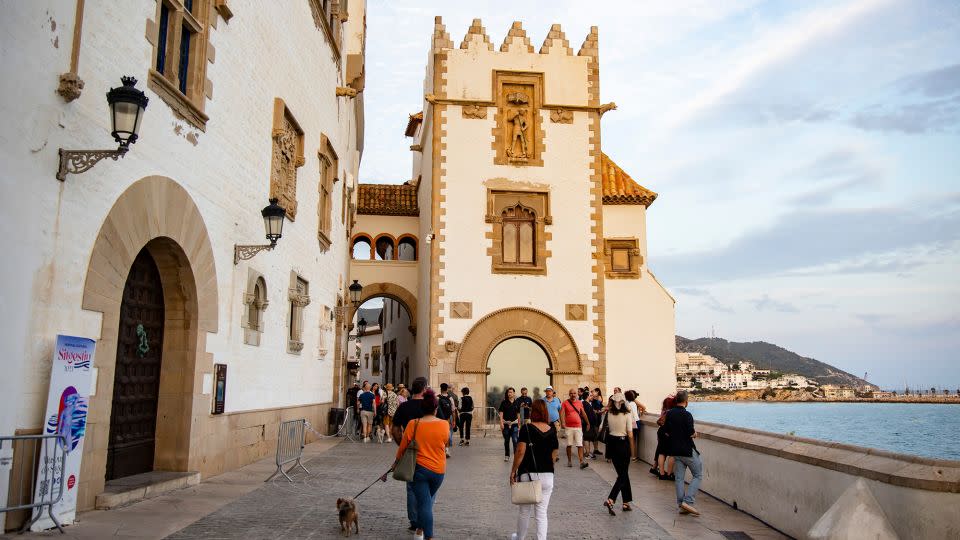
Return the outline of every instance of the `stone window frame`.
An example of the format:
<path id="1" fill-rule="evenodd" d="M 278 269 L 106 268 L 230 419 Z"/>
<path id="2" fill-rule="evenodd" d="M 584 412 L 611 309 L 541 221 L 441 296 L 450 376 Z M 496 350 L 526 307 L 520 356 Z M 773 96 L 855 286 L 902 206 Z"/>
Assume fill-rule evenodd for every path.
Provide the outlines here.
<path id="1" fill-rule="evenodd" d="M 371 376 L 379 376 L 382 372 L 381 360 L 384 356 L 380 346 L 371 346 L 371 350 L 369 356 L 372 361 L 367 367 L 371 372 Z"/>
<path id="2" fill-rule="evenodd" d="M 332 329 L 332 311 L 330 307 L 323 304 L 320 308 L 318 343 L 318 355 L 319 359 L 325 358 L 329 351 L 328 344 L 329 340 L 327 335 Z"/>
<path id="3" fill-rule="evenodd" d="M 491 259 L 491 273 L 499 274 L 547 275 L 547 262 L 552 254 L 546 247 L 547 241 L 551 239 L 551 234 L 546 229 L 546 225 L 551 225 L 553 221 L 550 209 L 549 191 L 498 189 L 487 188 L 487 212 L 485 218 L 486 223 L 493 224 L 485 236 L 492 241 L 488 248 L 488 255 Z M 533 211 L 535 215 L 534 246 L 535 244 L 534 265 L 517 265 L 504 263 L 502 253 L 503 243 L 501 215 L 505 210 L 518 204 Z"/>
<path id="4" fill-rule="evenodd" d="M 300 355 L 304 347 L 303 338 L 305 308 L 310 304 L 309 287 L 309 282 L 304 278 L 292 270 L 290 276 L 290 286 L 288 290 L 289 308 L 287 331 L 287 352 L 291 354 Z"/>
<path id="5" fill-rule="evenodd" d="M 631 238 L 605 238 L 603 254 L 604 258 L 604 269 L 606 278 L 611 279 L 640 279 L 641 276 L 640 269 L 643 263 L 643 258 L 640 252 L 638 238 L 633 237 Z M 625 251 L 628 258 L 628 264 L 626 268 L 618 270 L 614 268 L 614 251 Z"/>
<path id="6" fill-rule="evenodd" d="M 332 243 L 333 217 L 333 187 L 339 180 L 339 158 L 330 140 L 325 134 L 321 134 L 320 146 L 317 152 L 320 165 L 320 176 L 318 184 L 318 241 L 322 250 L 326 251 Z"/>
<path id="7" fill-rule="evenodd" d="M 241 315 L 241 327 L 243 328 L 244 344 L 255 346 L 259 346 L 264 327 L 263 313 L 269 305 L 267 284 L 264 276 L 248 267 L 248 275 L 247 286 L 243 301 L 244 308 Z M 251 320 L 251 310 L 256 310 L 256 320 Z"/>
<path id="8" fill-rule="evenodd" d="M 342 0 L 308 0 L 315 26 L 322 31 L 331 47 L 336 63 L 340 65 L 343 33 L 341 24 L 347 20 L 346 2 Z"/>
<path id="9" fill-rule="evenodd" d="M 212 98 L 212 84 L 206 76 L 207 62 L 214 62 L 214 50 L 209 41 L 210 28 L 214 25 L 218 11 L 214 11 L 213 0 L 193 0 L 192 10 L 187 10 L 183 0 L 157 0 L 154 19 L 147 21 L 147 40 L 153 45 L 148 71 L 147 86 L 159 96 L 177 115 L 201 131 L 205 131 L 209 118 L 204 111 L 206 99 Z M 183 29 L 191 34 L 189 62 L 187 69 L 187 84 L 185 93 L 180 90 L 180 53 Z M 162 40 L 159 34 L 164 9 L 167 10 L 167 33 L 163 40 L 165 45 L 163 56 L 165 60 L 162 72 L 157 69 L 158 50 Z"/>
<path id="10" fill-rule="evenodd" d="M 272 143 L 270 178 L 270 198 L 279 198 L 279 203 L 286 211 L 286 216 L 291 222 L 295 221 L 297 210 L 297 200 L 296 193 L 297 189 L 299 168 L 305 164 L 304 151 L 304 131 L 283 99 L 275 96 L 273 106 L 271 135 Z M 293 183 L 292 190 L 292 199 L 282 190 L 284 179 L 278 176 L 279 167 L 277 162 L 279 158 L 277 149 L 281 135 L 285 134 L 285 119 L 293 129 L 296 136 Z"/>

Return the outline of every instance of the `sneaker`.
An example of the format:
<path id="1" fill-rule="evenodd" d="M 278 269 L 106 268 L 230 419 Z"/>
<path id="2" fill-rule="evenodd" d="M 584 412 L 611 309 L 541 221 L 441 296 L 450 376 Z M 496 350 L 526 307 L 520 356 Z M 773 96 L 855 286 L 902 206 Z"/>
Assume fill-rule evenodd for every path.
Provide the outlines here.
<path id="1" fill-rule="evenodd" d="M 464 441 L 462 440 L 460 440 L 458 444 L 458 446 L 462 447 L 463 445 L 464 447 Z"/>
<path id="2" fill-rule="evenodd" d="M 508 457 L 510 456 L 504 456 L 504 462 L 508 462 L 510 458 Z"/>
<path id="3" fill-rule="evenodd" d="M 693 506 L 683 501 L 680 506 L 680 510 L 685 510 L 686 512 L 695 516 L 699 516 L 700 514 L 698 510 Z"/>
<path id="4" fill-rule="evenodd" d="M 451 456 L 449 449 L 445 449 L 445 454 L 447 458 L 450 458 Z"/>
<path id="5" fill-rule="evenodd" d="M 586 462 L 582 462 L 581 464 L 580 462 L 580 468 L 581 470 L 586 468 L 590 465 Z"/>
<path id="6" fill-rule="evenodd" d="M 470 441 L 468 438 L 465 442 L 465 446 L 469 446 L 470 445 Z"/>
<path id="7" fill-rule="evenodd" d="M 511 533 L 511 540 L 517 540 L 518 538 L 517 533 Z"/>
<path id="8" fill-rule="evenodd" d="M 419 530 L 415 531 L 414 536 L 413 535 L 414 540 L 424 540 L 424 536 L 423 531 L 418 529 Z"/>
<path id="9" fill-rule="evenodd" d="M 364 437 L 363 441 L 364 443 L 368 443 L 370 442 L 370 438 L 368 437 Z"/>

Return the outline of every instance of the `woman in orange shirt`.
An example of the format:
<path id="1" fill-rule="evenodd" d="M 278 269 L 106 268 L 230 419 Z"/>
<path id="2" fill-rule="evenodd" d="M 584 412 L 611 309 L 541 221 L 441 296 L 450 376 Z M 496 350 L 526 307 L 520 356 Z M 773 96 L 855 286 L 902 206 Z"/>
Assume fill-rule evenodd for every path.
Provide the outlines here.
<path id="1" fill-rule="evenodd" d="M 398 460 L 415 436 L 418 446 L 416 471 L 411 486 L 416 500 L 417 520 L 413 525 L 417 528 L 415 538 L 433 539 L 433 500 L 442 483 L 444 477 L 446 457 L 445 453 L 449 435 L 449 421 L 439 419 L 435 415 L 438 405 L 438 399 L 433 389 L 426 389 L 423 394 L 421 403 L 423 414 L 422 418 L 409 422 L 406 427 L 397 452 Z"/>

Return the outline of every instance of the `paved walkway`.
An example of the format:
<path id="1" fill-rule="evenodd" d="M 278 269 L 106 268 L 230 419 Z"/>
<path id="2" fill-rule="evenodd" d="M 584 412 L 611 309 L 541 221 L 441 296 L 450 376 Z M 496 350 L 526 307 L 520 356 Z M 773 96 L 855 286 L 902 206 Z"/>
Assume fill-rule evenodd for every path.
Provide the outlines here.
<path id="1" fill-rule="evenodd" d="M 340 496 L 352 496 L 384 471 L 392 460 L 396 445 L 360 444 L 327 440 L 308 446 L 306 454 L 310 476 L 301 471 L 290 484 L 281 478 L 265 485 L 262 481 L 272 469 L 271 459 L 214 478 L 197 486 L 109 512 L 98 511 L 81 514 L 80 523 L 68 528 L 66 538 L 160 538 L 189 539 L 262 538 L 335 538 L 339 532 L 334 500 Z M 636 511 L 610 517 L 601 505 L 615 476 L 612 467 L 601 459 L 585 470 L 560 466 L 550 507 L 550 538 L 697 539 L 749 538 L 776 539 L 784 537 L 752 518 L 702 494 L 697 502 L 703 517 L 678 516 L 673 503 L 673 483 L 654 480 L 643 463 L 631 468 Z M 436 505 L 436 533 L 439 538 L 507 538 L 515 529 L 517 510 L 510 502 L 506 480 L 510 465 L 502 461 L 502 443 L 498 438 L 476 439 L 470 448 L 455 448 Z M 361 538 L 386 535 L 406 539 L 405 486 L 392 480 L 374 486 L 359 499 Z"/>

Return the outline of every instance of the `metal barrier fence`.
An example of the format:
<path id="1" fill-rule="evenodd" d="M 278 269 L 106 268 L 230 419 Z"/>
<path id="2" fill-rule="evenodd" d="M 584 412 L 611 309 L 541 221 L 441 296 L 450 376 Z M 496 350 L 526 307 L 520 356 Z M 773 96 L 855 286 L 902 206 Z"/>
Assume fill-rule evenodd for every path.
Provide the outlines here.
<path id="1" fill-rule="evenodd" d="M 283 475 L 288 481 L 293 482 L 288 473 L 298 466 L 310 475 L 310 471 L 302 464 L 301 459 L 305 442 L 306 419 L 298 419 L 282 422 L 279 428 L 276 458 L 277 469 L 265 481 L 269 481 L 279 473 Z M 283 466 L 289 463 L 295 463 L 287 471 L 283 471 Z"/>
<path id="2" fill-rule="evenodd" d="M 50 518 L 61 533 L 65 533 L 53 510 L 53 506 L 61 501 L 64 493 L 64 482 L 62 477 L 64 468 L 66 441 L 62 434 L 0 436 L 0 457 L 4 450 L 13 448 L 13 456 L 0 459 L 10 460 L 10 486 L 6 507 L 0 507 L 0 513 L 32 510 L 34 515 L 21 527 L 21 532 L 25 531 L 42 517 L 45 508 Z M 44 464 L 41 469 L 37 464 Z"/>

